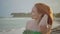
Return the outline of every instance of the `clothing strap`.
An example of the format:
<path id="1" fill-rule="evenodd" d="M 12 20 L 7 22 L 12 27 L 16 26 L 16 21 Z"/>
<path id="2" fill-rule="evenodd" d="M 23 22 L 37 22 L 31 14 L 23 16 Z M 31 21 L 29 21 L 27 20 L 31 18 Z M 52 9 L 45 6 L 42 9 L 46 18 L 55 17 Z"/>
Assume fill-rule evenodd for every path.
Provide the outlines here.
<path id="1" fill-rule="evenodd" d="M 28 30 L 26 30 L 22 33 L 25 34 L 43 34 L 40 32 Z"/>

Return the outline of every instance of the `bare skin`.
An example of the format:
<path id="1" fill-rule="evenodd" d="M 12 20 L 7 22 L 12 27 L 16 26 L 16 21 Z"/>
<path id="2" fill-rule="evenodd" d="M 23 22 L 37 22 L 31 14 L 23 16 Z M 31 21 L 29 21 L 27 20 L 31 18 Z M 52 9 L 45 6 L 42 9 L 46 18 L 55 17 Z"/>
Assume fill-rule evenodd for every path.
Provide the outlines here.
<path id="1" fill-rule="evenodd" d="M 37 8 L 35 7 L 34 6 L 31 13 L 32 19 L 34 19 L 38 22 L 40 19 L 42 15 L 42 13 L 39 14 L 37 11 Z"/>
<path id="2" fill-rule="evenodd" d="M 31 14 L 33 20 L 34 18 L 37 24 L 38 22 L 41 18 L 41 16 L 44 14 L 40 13 L 40 15 L 37 11 L 37 8 L 35 7 L 33 7 Z M 48 26 L 40 26 L 40 31 L 41 29 L 42 34 L 47 34 L 45 33 L 49 30 L 47 29 L 51 29 L 46 27 Z"/>

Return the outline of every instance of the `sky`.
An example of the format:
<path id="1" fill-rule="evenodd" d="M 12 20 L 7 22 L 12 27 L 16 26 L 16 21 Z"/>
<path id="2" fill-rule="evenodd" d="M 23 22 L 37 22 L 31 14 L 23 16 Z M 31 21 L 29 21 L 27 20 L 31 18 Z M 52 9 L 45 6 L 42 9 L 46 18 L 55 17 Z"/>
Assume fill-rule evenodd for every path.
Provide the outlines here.
<path id="1" fill-rule="evenodd" d="M 11 17 L 11 15 L 9 14 L 14 13 L 27 13 L 31 12 L 32 8 L 33 7 L 35 3 L 39 2 L 41 3 L 45 3 L 48 4 L 52 9 L 54 14 L 55 13 L 59 13 L 60 11 L 60 3 L 59 5 L 60 1 L 60 0 L 0 0 L 0 17 Z"/>

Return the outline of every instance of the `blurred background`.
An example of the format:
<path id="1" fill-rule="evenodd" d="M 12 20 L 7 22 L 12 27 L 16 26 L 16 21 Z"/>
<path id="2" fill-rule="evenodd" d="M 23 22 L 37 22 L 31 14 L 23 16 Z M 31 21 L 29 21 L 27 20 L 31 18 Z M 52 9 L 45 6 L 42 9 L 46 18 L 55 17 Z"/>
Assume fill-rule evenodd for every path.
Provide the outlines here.
<path id="1" fill-rule="evenodd" d="M 32 8 L 34 5 L 34 4 L 39 2 L 40 3 L 46 3 L 47 4 L 52 8 L 54 16 L 54 20 L 53 23 L 54 21 L 52 28 L 52 34 L 56 33 L 54 34 L 60 34 L 59 31 L 60 33 L 60 0 L 0 0 L 0 34 L 22 34 L 22 33 L 25 28 L 26 24 L 28 20 L 31 20 L 31 16 L 30 13 L 32 9 Z"/>

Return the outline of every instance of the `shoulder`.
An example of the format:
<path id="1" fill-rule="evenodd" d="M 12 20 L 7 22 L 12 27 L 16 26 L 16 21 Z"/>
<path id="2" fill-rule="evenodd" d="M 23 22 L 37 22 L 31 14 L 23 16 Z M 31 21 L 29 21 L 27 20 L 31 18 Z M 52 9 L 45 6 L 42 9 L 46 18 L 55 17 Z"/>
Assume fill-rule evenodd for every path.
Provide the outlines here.
<path id="1" fill-rule="evenodd" d="M 27 20 L 26 29 L 30 29 L 33 25 L 33 20 L 29 20 L 28 22 Z"/>
<path id="2" fill-rule="evenodd" d="M 27 20 L 27 25 L 31 24 L 35 21 L 33 19 L 28 21 Z"/>

